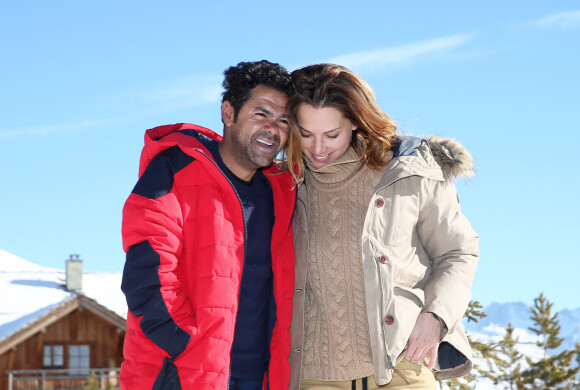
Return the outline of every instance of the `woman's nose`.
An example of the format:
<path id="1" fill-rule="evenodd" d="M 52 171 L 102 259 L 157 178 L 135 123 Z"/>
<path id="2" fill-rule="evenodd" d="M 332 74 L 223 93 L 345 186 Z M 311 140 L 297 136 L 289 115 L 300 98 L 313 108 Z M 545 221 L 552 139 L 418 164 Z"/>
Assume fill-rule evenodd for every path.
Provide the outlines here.
<path id="1" fill-rule="evenodd" d="M 318 139 L 315 139 L 314 141 L 314 145 L 313 152 L 318 155 L 322 155 L 321 154 L 324 148 L 322 140 Z"/>

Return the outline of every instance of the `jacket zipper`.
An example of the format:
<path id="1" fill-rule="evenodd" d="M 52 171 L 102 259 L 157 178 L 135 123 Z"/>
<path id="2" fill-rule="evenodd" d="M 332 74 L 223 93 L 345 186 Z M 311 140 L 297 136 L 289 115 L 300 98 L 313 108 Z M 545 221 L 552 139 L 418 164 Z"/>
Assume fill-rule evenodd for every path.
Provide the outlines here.
<path id="1" fill-rule="evenodd" d="M 381 304 L 381 328 L 383 336 L 383 344 L 386 356 L 387 369 L 395 370 L 395 366 L 394 366 L 391 358 L 388 352 L 387 340 L 386 329 L 384 323 L 385 313 L 384 313 Z M 381 302 L 385 302 L 385 298 L 383 293 L 384 287 L 383 279 L 381 276 L 381 269 L 378 265 L 377 259 L 375 257 L 374 261 L 379 276 L 379 280 L 381 291 Z M 372 196 L 378 195 L 378 192 L 385 188 L 402 179 L 403 178 L 397 178 L 396 180 L 392 180 L 375 189 Z"/>
<path id="2" fill-rule="evenodd" d="M 242 269 L 240 279 L 240 283 L 238 291 L 238 296 L 239 296 L 245 269 L 246 252 L 247 236 L 247 230 L 245 218 L 244 211 L 240 197 L 231 181 L 229 179 L 213 159 L 208 156 L 203 150 L 199 149 L 197 150 L 208 159 L 218 170 L 226 180 L 227 180 L 231 187 L 238 200 L 238 202 L 242 210 L 242 214 L 244 235 L 244 256 L 242 265 Z M 236 316 L 234 324 L 234 330 L 232 336 L 232 345 L 230 348 L 230 365 L 228 374 L 227 385 L 227 390 L 230 390 L 231 370 L 231 349 L 233 346 L 233 342 L 235 335 L 235 325 L 237 322 L 238 314 L 239 310 L 236 310 Z M 239 297 L 238 299 L 238 305 L 239 303 Z"/>
<path id="3" fill-rule="evenodd" d="M 387 344 L 386 329 L 384 325 L 384 321 L 381 320 L 381 326 L 383 337 L 383 345 L 385 350 L 387 367 L 389 370 L 394 368 L 392 361 L 388 352 Z M 375 258 L 375 263 L 379 277 L 379 281 L 381 289 L 381 302 L 385 302 L 383 293 L 384 289 L 383 279 L 381 276 L 381 271 L 378 265 L 378 260 L 377 262 Z M 384 313 L 381 304 L 381 319 L 385 318 L 385 313 Z"/>

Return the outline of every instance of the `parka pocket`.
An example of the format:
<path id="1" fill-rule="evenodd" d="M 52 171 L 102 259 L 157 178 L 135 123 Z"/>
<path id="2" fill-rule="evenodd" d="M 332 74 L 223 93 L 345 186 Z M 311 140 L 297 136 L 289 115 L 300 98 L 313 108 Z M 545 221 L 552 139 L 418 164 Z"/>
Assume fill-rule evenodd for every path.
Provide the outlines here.
<path id="1" fill-rule="evenodd" d="M 388 336 L 391 344 L 391 350 L 396 360 L 406 348 L 410 335 L 415 326 L 417 318 L 421 311 L 424 305 L 424 293 L 421 289 L 398 286 L 393 286 L 393 292 L 394 298 L 391 310 L 391 314 L 394 318 L 394 322 L 393 326 L 385 326 L 390 333 Z"/>
<path id="2" fill-rule="evenodd" d="M 401 286 L 395 286 L 394 289 L 395 297 L 401 299 L 406 299 L 414 303 L 416 307 L 420 310 L 424 306 L 425 300 L 425 294 L 423 290 L 418 288 L 413 288 Z"/>

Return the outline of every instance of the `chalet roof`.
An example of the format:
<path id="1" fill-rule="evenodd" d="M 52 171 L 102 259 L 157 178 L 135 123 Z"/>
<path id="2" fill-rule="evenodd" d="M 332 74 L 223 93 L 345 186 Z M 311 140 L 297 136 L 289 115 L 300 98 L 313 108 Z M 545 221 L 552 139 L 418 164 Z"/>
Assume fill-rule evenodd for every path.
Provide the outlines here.
<path id="1" fill-rule="evenodd" d="M 109 320 L 121 328 L 125 327 L 125 320 L 127 313 L 126 301 L 120 289 L 121 279 L 121 272 L 83 272 L 83 289 L 81 294 L 70 292 L 65 289 L 65 270 L 40 266 L 4 251 L 0 249 L 0 355 L 7 345 L 11 345 L 22 337 L 28 337 L 29 332 L 36 332 L 66 315 L 78 307 L 83 307 Z"/>

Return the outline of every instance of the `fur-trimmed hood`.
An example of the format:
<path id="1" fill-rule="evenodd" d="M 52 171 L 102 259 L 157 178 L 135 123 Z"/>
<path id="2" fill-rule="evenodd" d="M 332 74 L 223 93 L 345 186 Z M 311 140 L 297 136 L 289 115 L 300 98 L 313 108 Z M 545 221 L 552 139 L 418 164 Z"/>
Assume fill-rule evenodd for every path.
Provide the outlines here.
<path id="1" fill-rule="evenodd" d="M 423 138 L 408 136 L 401 136 L 396 139 L 391 148 L 392 158 L 385 170 L 380 186 L 386 186 L 402 178 L 410 176 L 422 176 L 433 180 L 442 181 L 452 178 L 468 178 L 474 175 L 474 163 L 471 154 L 460 143 L 453 139 L 434 136 L 427 138 Z"/>
<path id="2" fill-rule="evenodd" d="M 474 162 L 473 157 L 465 147 L 453 138 L 443 138 L 436 136 L 430 136 L 428 140 L 432 152 L 435 158 L 441 167 L 445 176 L 450 176 L 458 178 L 468 178 L 475 175 Z"/>

